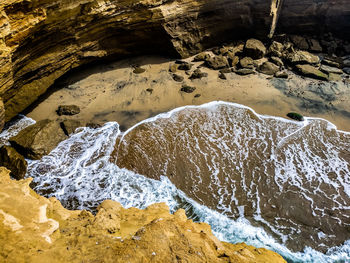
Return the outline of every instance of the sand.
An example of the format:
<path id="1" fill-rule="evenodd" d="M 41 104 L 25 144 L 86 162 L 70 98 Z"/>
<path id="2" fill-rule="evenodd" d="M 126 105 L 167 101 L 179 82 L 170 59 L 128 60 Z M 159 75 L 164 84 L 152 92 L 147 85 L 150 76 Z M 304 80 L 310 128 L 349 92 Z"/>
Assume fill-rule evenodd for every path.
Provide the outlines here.
<path id="1" fill-rule="evenodd" d="M 288 112 L 294 111 L 309 116 L 325 118 L 335 124 L 339 129 L 350 131 L 350 83 L 348 79 L 336 82 L 325 82 L 301 77 L 289 72 L 289 80 L 278 79 L 259 73 L 243 76 L 232 73 L 226 74 L 227 80 L 220 80 L 218 71 L 202 67 L 202 71 L 208 73 L 208 77 L 197 80 L 190 80 L 188 72 L 180 71 L 176 72 L 185 78 L 182 83 L 174 81 L 169 70 L 169 65 L 175 61 L 161 57 L 137 57 L 106 64 L 92 65 L 70 74 L 59 80 L 47 95 L 38 103 L 29 110 L 26 115 L 37 121 L 44 119 L 56 119 L 60 120 L 69 119 L 80 120 L 83 125 L 91 122 L 101 124 L 110 121 L 117 121 L 124 130 L 144 119 L 180 106 L 189 105 L 197 105 L 216 100 L 239 103 L 253 108 L 257 113 L 262 114 L 285 117 Z M 82 111 L 78 114 L 73 116 L 58 116 L 56 112 L 58 105 L 72 105 L 78 105 Z M 197 88 L 192 94 L 179 91 L 184 83 Z M 133 65 L 139 65 L 146 70 L 143 74 L 133 74 Z M 201 66 L 201 62 L 195 62 L 192 71 Z M 185 61 L 192 61 L 191 57 Z"/>

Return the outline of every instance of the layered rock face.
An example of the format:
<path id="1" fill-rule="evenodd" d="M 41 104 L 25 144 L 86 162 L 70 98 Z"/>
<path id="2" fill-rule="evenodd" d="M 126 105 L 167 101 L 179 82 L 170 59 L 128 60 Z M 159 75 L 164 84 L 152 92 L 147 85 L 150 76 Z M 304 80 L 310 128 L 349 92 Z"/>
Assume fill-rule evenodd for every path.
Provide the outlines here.
<path id="1" fill-rule="evenodd" d="M 212 233 L 209 225 L 202 223 L 195 223 L 187 219 L 184 210 L 179 210 L 173 215 L 169 214 L 168 207 L 164 204 L 155 204 L 142 211 L 136 208 L 124 209 L 119 203 L 112 201 L 105 201 L 100 205 L 96 216 L 86 211 L 70 211 L 63 208 L 59 202 L 54 198 L 47 199 L 36 194 L 29 186 L 31 179 L 16 181 L 10 179 L 8 170 L 0 168 L 0 230 L 0 262 L 7 262 L 168 262 L 277 262 L 285 262 L 281 256 L 269 250 L 249 246 L 243 243 L 235 245 L 219 241 Z"/>

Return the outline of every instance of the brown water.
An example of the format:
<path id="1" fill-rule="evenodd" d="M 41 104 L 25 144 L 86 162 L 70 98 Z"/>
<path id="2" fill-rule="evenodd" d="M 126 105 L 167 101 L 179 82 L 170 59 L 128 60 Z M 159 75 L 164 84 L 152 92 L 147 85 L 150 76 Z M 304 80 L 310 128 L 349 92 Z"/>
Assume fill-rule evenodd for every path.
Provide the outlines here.
<path id="1" fill-rule="evenodd" d="M 187 107 L 140 123 L 126 132 L 118 142 L 114 157 L 118 166 L 155 179 L 166 176 L 181 190 L 196 201 L 235 219 L 243 215 L 254 225 L 261 226 L 291 249 L 297 251 L 303 250 L 307 246 L 323 251 L 332 246 L 339 245 L 350 238 L 350 133 L 338 132 L 331 123 L 321 119 L 307 119 L 303 124 L 283 119 L 258 115 L 250 109 L 234 104 L 214 102 L 200 107 Z"/>

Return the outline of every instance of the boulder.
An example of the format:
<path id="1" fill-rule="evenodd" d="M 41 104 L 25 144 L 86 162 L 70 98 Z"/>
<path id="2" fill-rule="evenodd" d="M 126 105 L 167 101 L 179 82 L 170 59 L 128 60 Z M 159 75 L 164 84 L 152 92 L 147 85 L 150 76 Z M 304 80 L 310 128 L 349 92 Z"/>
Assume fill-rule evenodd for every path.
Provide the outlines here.
<path id="1" fill-rule="evenodd" d="M 182 82 L 184 79 L 184 77 L 177 74 L 172 74 L 172 77 L 174 81 L 178 82 Z"/>
<path id="2" fill-rule="evenodd" d="M 239 69 L 235 71 L 236 74 L 241 75 L 246 75 L 253 74 L 254 72 L 254 70 L 253 69 L 243 68 L 241 69 Z"/>
<path id="3" fill-rule="evenodd" d="M 183 85 L 181 89 L 181 91 L 187 93 L 191 93 L 195 91 L 196 89 L 197 88 L 186 85 Z"/>
<path id="4" fill-rule="evenodd" d="M 310 53 L 306 51 L 296 51 L 296 52 L 289 54 L 288 59 L 291 63 L 298 64 L 317 64 L 320 62 L 320 58 L 317 56 Z"/>
<path id="5" fill-rule="evenodd" d="M 65 134 L 66 135 L 68 136 L 74 133 L 77 128 L 82 127 L 82 125 L 80 121 L 76 120 L 65 120 L 61 122 L 60 125 Z"/>
<path id="6" fill-rule="evenodd" d="M 221 55 L 216 56 L 212 57 L 207 60 L 206 65 L 210 68 L 215 69 L 215 70 L 224 68 L 229 67 L 229 64 L 227 58 Z"/>
<path id="7" fill-rule="evenodd" d="M 202 52 L 198 54 L 194 57 L 193 61 L 195 62 L 202 61 L 206 61 L 210 58 L 210 54 L 206 52 Z"/>
<path id="8" fill-rule="evenodd" d="M 313 66 L 306 64 L 302 64 L 300 65 L 296 65 L 296 68 L 299 73 L 304 76 L 317 79 L 324 80 L 328 80 L 328 75 L 324 73 L 317 68 Z"/>
<path id="9" fill-rule="evenodd" d="M 338 68 L 325 65 L 321 65 L 320 70 L 326 73 L 330 73 L 341 74 L 344 72 L 342 70 Z"/>
<path id="10" fill-rule="evenodd" d="M 80 113 L 80 108 L 76 105 L 59 105 L 59 106 L 56 112 L 59 116 L 64 115 L 75 115 Z"/>
<path id="11" fill-rule="evenodd" d="M 0 132 L 1 132 L 4 126 L 5 122 L 5 110 L 3 102 L 0 96 Z"/>
<path id="12" fill-rule="evenodd" d="M 259 40 L 255 39 L 249 39 L 248 41 L 247 39 L 244 49 L 244 51 L 246 55 L 254 59 L 259 59 L 265 56 L 266 52 L 266 48 L 263 43 Z"/>
<path id="13" fill-rule="evenodd" d="M 208 73 L 203 72 L 199 69 L 196 69 L 189 78 L 190 79 L 200 79 L 204 77 L 207 77 L 208 75 Z"/>
<path id="14" fill-rule="evenodd" d="M 259 72 L 265 74 L 269 75 L 273 75 L 279 71 L 279 67 L 273 63 L 271 62 L 266 62 L 262 64 L 258 69 Z"/>
<path id="15" fill-rule="evenodd" d="M 134 74 L 141 74 L 145 72 L 146 70 L 143 68 L 139 67 L 135 67 L 133 71 Z"/>
<path id="16" fill-rule="evenodd" d="M 10 175 L 14 178 L 18 180 L 23 179 L 26 173 L 27 167 L 27 162 L 21 154 L 20 154 L 12 147 L 4 145 L 0 149 L 0 164 L 5 167 L 11 171 Z"/>
<path id="17" fill-rule="evenodd" d="M 303 50 L 307 50 L 309 49 L 309 45 L 307 40 L 304 37 L 296 35 L 291 35 L 290 38 L 291 42 L 299 49 Z"/>
<path id="18" fill-rule="evenodd" d="M 243 58 L 239 61 L 242 68 L 248 68 L 253 69 L 254 67 L 254 62 L 252 58 L 248 57 L 245 57 Z"/>
<path id="19" fill-rule="evenodd" d="M 10 142 L 12 147 L 13 147 L 21 154 L 25 157 L 31 159 L 39 159 L 43 156 L 49 154 L 59 143 L 67 138 L 59 123 L 55 121 L 49 120 L 48 119 L 37 122 L 37 123 L 26 128 L 21 131 L 15 136 L 10 138 Z"/>
<path id="20" fill-rule="evenodd" d="M 269 48 L 268 52 L 272 55 L 278 57 L 282 57 L 282 54 L 284 50 L 284 48 L 283 44 L 280 43 L 276 41 L 273 41 Z"/>

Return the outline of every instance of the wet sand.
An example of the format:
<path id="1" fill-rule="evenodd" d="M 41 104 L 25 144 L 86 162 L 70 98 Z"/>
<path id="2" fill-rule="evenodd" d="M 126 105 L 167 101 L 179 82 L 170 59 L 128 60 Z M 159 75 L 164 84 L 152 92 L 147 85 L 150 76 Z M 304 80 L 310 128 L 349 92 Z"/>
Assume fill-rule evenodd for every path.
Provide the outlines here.
<path id="1" fill-rule="evenodd" d="M 103 65 L 91 66 L 61 80 L 56 85 L 53 92 L 26 115 L 38 121 L 44 119 L 56 119 L 60 120 L 69 119 L 80 120 L 83 125 L 91 122 L 100 124 L 110 121 L 117 121 L 124 130 L 144 119 L 180 106 L 189 105 L 197 105 L 216 100 L 239 103 L 253 108 L 257 113 L 262 114 L 285 117 L 288 112 L 295 111 L 307 116 L 320 117 L 329 120 L 342 130 L 350 130 L 350 81 L 324 82 L 298 76 L 289 71 L 289 80 L 278 79 L 259 73 L 243 76 L 232 73 L 226 74 L 227 80 L 220 80 L 218 71 L 202 67 L 202 71 L 208 73 L 208 77 L 194 80 L 189 79 L 189 72 L 180 71 L 176 73 L 184 77 L 183 83 L 174 81 L 168 69 L 170 64 L 174 62 L 166 58 L 158 57 L 138 57 Z M 78 105 L 82 111 L 77 115 L 73 116 L 59 116 L 55 113 L 59 105 L 69 105 L 72 104 Z M 197 89 L 192 93 L 187 93 L 180 91 L 184 83 Z M 133 65 L 141 65 L 146 71 L 141 74 L 133 74 Z M 201 66 L 201 62 L 195 62 L 190 72 Z M 191 57 L 185 61 L 192 61 Z"/>

